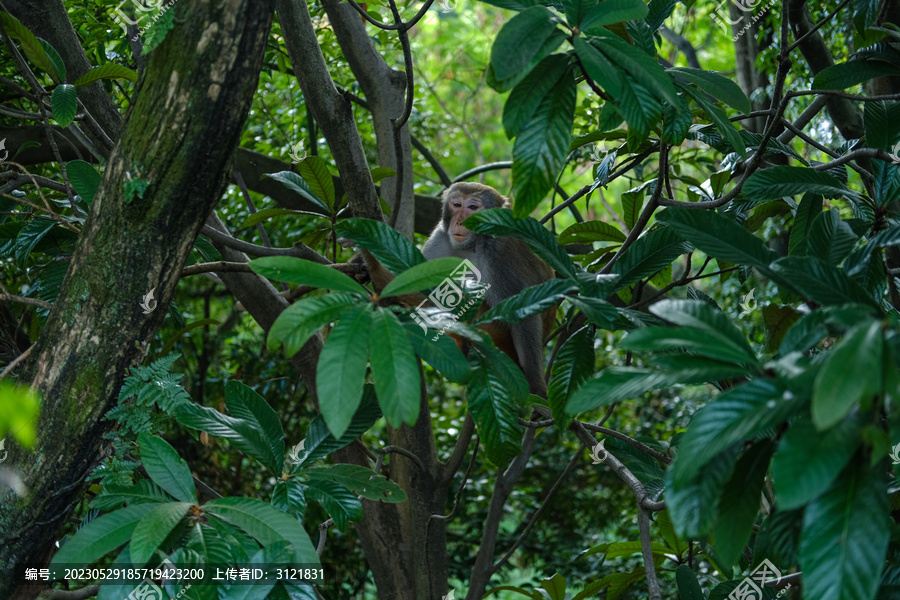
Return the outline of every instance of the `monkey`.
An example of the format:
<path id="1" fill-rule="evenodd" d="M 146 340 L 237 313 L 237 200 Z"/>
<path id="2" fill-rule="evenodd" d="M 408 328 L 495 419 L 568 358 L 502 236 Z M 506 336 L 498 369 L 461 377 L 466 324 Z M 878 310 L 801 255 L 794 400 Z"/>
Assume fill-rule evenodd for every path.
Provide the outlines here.
<path id="1" fill-rule="evenodd" d="M 529 287 L 545 282 L 556 277 L 553 269 L 531 251 L 527 244 L 513 237 L 494 237 L 473 232 L 462 225 L 463 221 L 476 212 L 484 209 L 509 207 L 509 200 L 490 186 L 477 183 L 462 182 L 452 184 L 442 195 L 442 216 L 423 248 L 422 253 L 429 260 L 446 257 L 456 257 L 470 260 L 480 273 L 482 280 L 491 285 L 486 290 L 482 312 Z M 555 305 L 539 315 L 533 315 L 516 324 L 510 324 L 494 321 L 482 327 L 491 337 L 495 345 L 512 358 L 523 372 L 529 385 L 530 392 L 546 399 L 547 387 L 543 371 L 542 347 L 555 322 Z"/>

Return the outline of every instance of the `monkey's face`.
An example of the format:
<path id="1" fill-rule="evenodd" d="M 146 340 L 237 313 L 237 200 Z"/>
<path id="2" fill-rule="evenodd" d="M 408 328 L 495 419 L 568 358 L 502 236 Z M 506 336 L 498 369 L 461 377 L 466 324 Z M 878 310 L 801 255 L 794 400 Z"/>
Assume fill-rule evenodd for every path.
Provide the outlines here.
<path id="1" fill-rule="evenodd" d="M 474 196 L 454 196 L 448 199 L 447 207 L 449 214 L 448 232 L 452 244 L 456 247 L 466 247 L 471 245 L 475 238 L 475 234 L 462 225 L 462 222 L 474 213 L 484 208 L 484 203 L 482 199 Z"/>

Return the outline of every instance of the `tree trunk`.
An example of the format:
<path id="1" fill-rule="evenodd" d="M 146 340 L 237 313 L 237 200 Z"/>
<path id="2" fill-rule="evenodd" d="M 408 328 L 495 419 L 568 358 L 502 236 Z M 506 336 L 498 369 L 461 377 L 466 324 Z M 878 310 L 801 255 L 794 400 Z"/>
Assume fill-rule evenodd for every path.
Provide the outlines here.
<path id="1" fill-rule="evenodd" d="M 257 83 L 273 12 L 273 0 L 175 3 L 176 25 L 167 38 L 148 58 L 146 69 L 141 74 L 130 116 L 111 157 L 55 306 L 24 370 L 23 381 L 30 381 L 43 398 L 36 448 L 29 452 L 14 446 L 9 457 L 29 488 L 27 497 L 19 499 L 7 492 L 0 501 L 0 569 L 11 569 L 0 581 L 0 598 L 11 598 L 25 572 L 16 565 L 44 562 L 52 551 L 57 534 L 84 492 L 84 477 L 96 466 L 108 424 L 100 420 L 113 405 L 127 369 L 142 360 L 147 343 L 163 318 L 196 235 L 224 189 L 230 158 L 239 140 Z M 145 316 L 138 302 L 153 288 L 160 306 Z M 16 597 L 31 598 L 37 590 L 22 588 Z"/>

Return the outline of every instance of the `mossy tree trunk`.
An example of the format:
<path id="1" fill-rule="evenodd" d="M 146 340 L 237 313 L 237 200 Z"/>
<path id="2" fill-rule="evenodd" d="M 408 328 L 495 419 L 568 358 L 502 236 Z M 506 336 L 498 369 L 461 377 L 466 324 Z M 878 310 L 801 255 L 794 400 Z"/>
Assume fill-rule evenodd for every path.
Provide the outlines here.
<path id="1" fill-rule="evenodd" d="M 107 424 L 100 419 L 113 405 L 127 369 L 141 361 L 147 344 L 163 319 L 195 237 L 224 190 L 226 175 L 256 88 L 274 8 L 274 0 L 210 0 L 174 4 L 176 24 L 163 44 L 149 55 L 139 81 L 129 119 L 114 149 L 55 306 L 24 370 L 25 377 L 43 397 L 38 440 L 32 452 L 13 447 L 9 462 L 23 477 L 29 489 L 25 499 L 6 493 L 0 500 L 0 569 L 47 560 L 62 525 L 84 493 L 84 478 L 97 464 Z M 24 572 L 16 567 L 13 577 L 0 577 L 0 598 L 30 597 L 36 590 L 23 588 L 16 592 Z M 138 303 L 153 288 L 160 304 L 146 316 Z"/>

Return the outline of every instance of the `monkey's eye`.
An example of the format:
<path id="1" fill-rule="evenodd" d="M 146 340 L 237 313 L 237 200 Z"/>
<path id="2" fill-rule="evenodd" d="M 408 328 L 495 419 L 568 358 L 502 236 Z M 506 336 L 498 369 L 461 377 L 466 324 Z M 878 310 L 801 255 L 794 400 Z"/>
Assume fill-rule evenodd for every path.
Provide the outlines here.
<path id="1" fill-rule="evenodd" d="M 473 211 L 477 211 L 480 207 L 479 205 L 475 203 L 472 203 L 467 206 L 468 209 Z"/>

